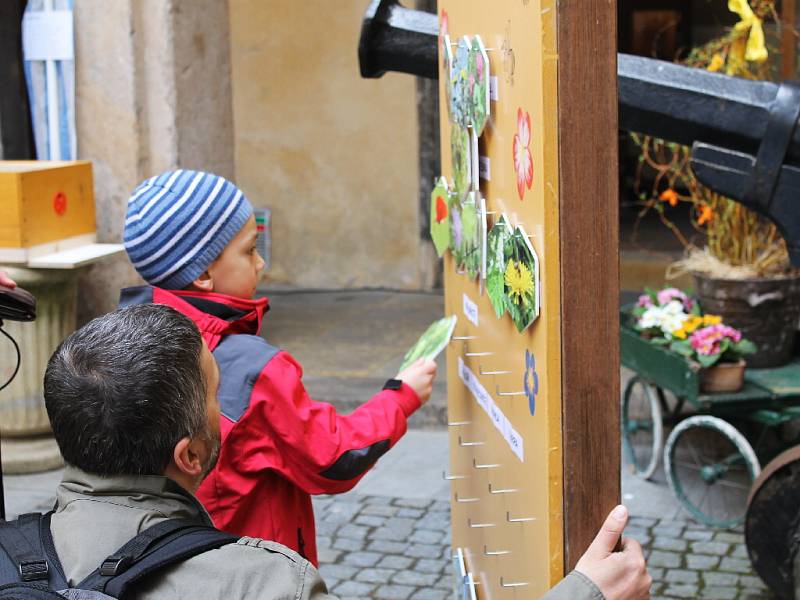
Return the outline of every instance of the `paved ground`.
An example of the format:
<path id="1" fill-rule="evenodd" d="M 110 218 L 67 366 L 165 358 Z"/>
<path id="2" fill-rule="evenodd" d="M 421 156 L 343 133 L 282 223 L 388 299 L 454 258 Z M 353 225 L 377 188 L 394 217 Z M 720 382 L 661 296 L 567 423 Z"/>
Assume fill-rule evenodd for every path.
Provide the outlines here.
<path id="1" fill-rule="evenodd" d="M 411 423 L 416 426 L 351 493 L 315 499 L 322 574 L 333 590 L 343 598 L 449 598 L 449 485 L 440 478 L 447 461 L 447 432 L 434 426 L 443 418 L 444 383 L 438 383 L 430 412 Z M 293 352 L 306 368 L 305 381 L 315 398 L 342 400 L 336 403 L 345 409 L 365 399 L 396 371 L 405 349 L 441 311 L 441 296 L 425 294 L 392 294 L 384 292 L 351 292 L 347 293 L 273 293 L 273 308 L 267 321 L 267 338 Z M 716 532 L 688 521 L 675 503 L 660 470 L 652 483 L 635 479 L 623 468 L 622 495 L 633 516 L 628 533 L 643 542 L 654 579 L 653 598 L 770 598 L 758 579 L 753 575 L 740 532 Z M 8 513 L 12 514 L 50 508 L 60 471 L 5 478 Z M 383 342 L 371 343 L 378 336 Z"/>

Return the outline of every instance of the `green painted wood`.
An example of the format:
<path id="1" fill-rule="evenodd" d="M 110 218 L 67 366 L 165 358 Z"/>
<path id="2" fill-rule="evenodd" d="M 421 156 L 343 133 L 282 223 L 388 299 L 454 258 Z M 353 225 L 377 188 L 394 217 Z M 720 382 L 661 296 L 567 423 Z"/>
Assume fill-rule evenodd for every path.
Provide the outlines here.
<path id="1" fill-rule="evenodd" d="M 772 393 L 781 398 L 800 397 L 800 358 L 795 358 L 792 362 L 782 367 L 762 369 L 747 369 L 745 373 L 746 380 L 772 392 Z"/>
<path id="2" fill-rule="evenodd" d="M 663 347 L 656 346 L 643 339 L 635 330 L 622 326 L 620 330 L 621 339 L 620 347 L 622 364 L 638 373 L 642 378 L 687 400 L 694 405 L 699 395 L 700 368 L 699 364 L 687 362 L 683 357 L 671 352 Z"/>

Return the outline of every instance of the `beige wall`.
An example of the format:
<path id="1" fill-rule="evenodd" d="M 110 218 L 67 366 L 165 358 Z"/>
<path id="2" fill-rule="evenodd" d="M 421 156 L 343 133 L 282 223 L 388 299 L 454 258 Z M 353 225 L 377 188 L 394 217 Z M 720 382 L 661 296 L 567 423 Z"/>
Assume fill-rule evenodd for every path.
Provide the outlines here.
<path id="1" fill-rule="evenodd" d="M 229 0 L 235 143 L 236 180 L 255 206 L 269 206 L 273 211 L 273 266 L 269 274 L 271 281 L 309 287 L 330 288 L 373 286 L 416 288 L 426 285 L 426 260 L 418 231 L 418 149 L 414 77 L 391 73 L 378 80 L 360 79 L 357 55 L 358 36 L 367 0 Z"/>

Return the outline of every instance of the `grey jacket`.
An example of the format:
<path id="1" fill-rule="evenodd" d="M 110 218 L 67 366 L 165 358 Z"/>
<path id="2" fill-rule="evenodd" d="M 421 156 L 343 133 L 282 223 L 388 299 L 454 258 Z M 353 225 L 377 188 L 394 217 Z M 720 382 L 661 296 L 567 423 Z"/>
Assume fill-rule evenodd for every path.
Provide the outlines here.
<path id="1" fill-rule="evenodd" d="M 142 530 L 170 518 L 198 519 L 211 525 L 211 520 L 197 499 L 168 478 L 160 476 L 136 476 L 104 478 L 67 466 L 57 493 L 57 507 L 51 521 L 51 529 L 56 550 L 69 585 L 75 585 L 88 575 L 107 557 Z M 154 599 L 165 600 L 191 598 L 216 599 L 258 599 L 333 600 L 315 568 L 295 552 L 275 542 L 243 537 L 236 543 L 203 553 L 166 569 L 139 586 L 132 596 L 138 600 Z M 603 595 L 591 581 L 577 572 L 572 572 L 545 596 L 543 600 L 603 600 Z"/>
<path id="2" fill-rule="evenodd" d="M 55 546 L 69 585 L 75 585 L 96 568 L 108 556 L 141 531 L 168 518 L 199 519 L 211 525 L 208 514 L 196 499 L 167 477 L 155 476 L 102 478 L 68 466 L 57 492 L 57 508 L 50 524 Z M 331 599 L 316 569 L 296 553 L 277 543 L 250 538 L 242 538 L 236 543 L 206 552 L 167 568 L 136 588 L 133 598 L 166 600 L 191 598 L 216 599 Z"/>

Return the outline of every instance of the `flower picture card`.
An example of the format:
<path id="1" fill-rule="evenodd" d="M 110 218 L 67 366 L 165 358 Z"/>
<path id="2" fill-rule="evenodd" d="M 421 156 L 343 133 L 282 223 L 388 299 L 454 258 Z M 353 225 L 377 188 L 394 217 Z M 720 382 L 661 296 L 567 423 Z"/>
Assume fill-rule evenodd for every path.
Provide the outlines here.
<path id="1" fill-rule="evenodd" d="M 465 263 L 463 226 L 462 219 L 462 205 L 457 193 L 451 193 L 448 199 L 450 238 L 450 246 L 456 270 L 461 272 Z"/>
<path id="2" fill-rule="evenodd" d="M 469 67 L 472 43 L 468 36 L 464 36 L 458 40 L 454 58 L 451 80 L 451 90 L 450 103 L 452 118 L 452 122 L 466 129 L 471 123 L 472 104 Z"/>
<path id="3" fill-rule="evenodd" d="M 442 43 L 441 47 L 442 55 L 442 66 L 444 87 L 446 98 L 445 104 L 447 108 L 449 120 L 453 123 L 452 92 L 452 79 L 454 64 L 454 59 L 450 37 L 447 33 L 442 36 Z"/>
<path id="4" fill-rule="evenodd" d="M 451 127 L 451 151 L 453 183 L 453 188 L 460 201 L 463 200 L 469 192 L 472 180 L 472 164 L 470 135 L 468 129 L 454 123 Z"/>
<path id="5" fill-rule="evenodd" d="M 431 195 L 430 232 L 431 237 L 438 256 L 442 257 L 450 246 L 451 237 L 448 200 L 450 192 L 446 177 L 440 177 L 437 181 Z"/>
<path id="6" fill-rule="evenodd" d="M 482 134 L 490 113 L 490 73 L 488 55 L 480 35 L 475 35 L 471 41 L 468 80 L 470 91 L 471 110 L 471 124 L 478 137 Z"/>
<path id="7" fill-rule="evenodd" d="M 504 213 L 495 223 L 489 232 L 487 239 L 487 255 L 486 259 L 487 267 L 486 281 L 487 295 L 498 319 L 506 313 L 505 290 L 505 276 L 506 262 L 505 257 L 506 253 L 505 248 L 506 244 L 510 242 L 513 232 L 506 215 Z"/>
<path id="8" fill-rule="evenodd" d="M 516 328 L 520 333 L 524 331 L 535 321 L 539 314 L 539 265 L 538 258 L 522 226 L 517 226 L 505 248 L 504 258 L 506 265 L 504 276 L 506 308 Z"/>

